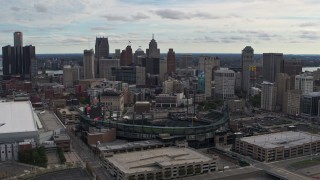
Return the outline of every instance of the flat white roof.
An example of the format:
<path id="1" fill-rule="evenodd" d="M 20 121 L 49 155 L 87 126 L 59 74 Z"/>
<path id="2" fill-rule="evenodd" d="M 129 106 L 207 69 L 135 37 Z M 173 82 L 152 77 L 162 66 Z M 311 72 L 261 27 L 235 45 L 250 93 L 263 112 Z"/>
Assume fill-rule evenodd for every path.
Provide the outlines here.
<path id="1" fill-rule="evenodd" d="M 148 172 L 161 169 L 172 165 L 177 166 L 192 163 L 210 162 L 214 160 L 196 151 L 189 148 L 166 147 L 168 148 L 163 148 L 148 150 L 132 152 L 116 154 L 112 156 L 114 157 L 105 158 L 115 166 L 121 170 L 122 172 L 130 174 L 140 172 Z"/>
<path id="2" fill-rule="evenodd" d="M 254 136 L 248 137 L 244 137 L 239 140 L 244 141 L 251 144 L 265 148 L 275 148 L 280 147 L 289 148 L 312 142 L 319 141 L 320 141 L 320 136 L 316 134 L 314 134 L 303 132 L 289 131 L 285 131 L 287 132 L 281 132 L 269 134 Z"/>
<path id="3" fill-rule="evenodd" d="M 21 102 L 6 102 L 0 103 L 0 135 L 6 133 L 24 132 L 28 132 L 37 131 L 37 127 L 35 121 L 34 114 L 31 103 L 28 101 L 23 101 Z"/>

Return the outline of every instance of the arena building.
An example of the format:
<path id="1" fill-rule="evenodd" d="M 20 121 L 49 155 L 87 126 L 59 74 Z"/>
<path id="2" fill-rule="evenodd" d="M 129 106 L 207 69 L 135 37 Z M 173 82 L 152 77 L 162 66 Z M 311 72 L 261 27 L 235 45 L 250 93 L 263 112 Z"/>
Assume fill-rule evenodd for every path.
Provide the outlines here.
<path id="1" fill-rule="evenodd" d="M 162 148 L 131 152 L 115 154 L 111 157 L 105 158 L 105 164 L 109 173 L 114 176 L 119 180 L 130 179 L 130 180 L 137 179 L 170 179 L 177 178 L 210 172 L 216 171 L 216 157 L 213 159 L 202 154 L 196 151 L 189 148 L 167 147 Z"/>
<path id="2" fill-rule="evenodd" d="M 238 138 L 236 139 L 234 147 L 235 151 L 247 156 L 250 156 L 255 159 L 268 162 L 271 161 L 275 161 L 295 157 L 306 155 L 311 155 L 309 154 L 320 152 L 320 136 L 316 134 L 312 134 L 304 132 L 287 131 L 285 132 L 281 132 L 269 134 L 248 137 Z"/>
<path id="3" fill-rule="evenodd" d="M 31 140 L 32 138 L 36 142 L 38 142 L 39 138 L 37 124 L 36 126 L 37 115 L 34 113 L 31 102 L 27 101 L 22 101 L 20 102 L 1 102 L 0 105 L 0 144 L 4 143 L 8 143 L 23 142 L 27 139 Z"/>

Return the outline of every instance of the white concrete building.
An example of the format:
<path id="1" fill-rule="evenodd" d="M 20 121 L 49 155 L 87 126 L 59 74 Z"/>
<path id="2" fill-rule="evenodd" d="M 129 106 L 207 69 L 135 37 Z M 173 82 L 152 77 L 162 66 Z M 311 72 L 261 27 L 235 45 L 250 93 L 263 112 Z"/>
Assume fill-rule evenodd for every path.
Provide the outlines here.
<path id="1" fill-rule="evenodd" d="M 74 86 L 80 78 L 80 70 L 78 66 L 72 67 L 68 65 L 66 66 L 64 66 L 63 71 L 63 85 L 67 88 L 69 88 L 74 87 Z"/>
<path id="2" fill-rule="evenodd" d="M 215 79 L 215 97 L 223 99 L 230 99 L 234 98 L 235 86 L 235 72 L 226 68 L 221 68 L 220 70 L 216 70 L 214 73 Z"/>
<path id="3" fill-rule="evenodd" d="M 163 89 L 163 93 L 168 94 L 173 93 L 173 86 L 174 82 L 170 79 L 168 80 L 167 80 L 163 82 L 163 87 L 162 85 Z"/>
<path id="4" fill-rule="evenodd" d="M 38 118 L 34 112 L 31 103 L 28 101 L 23 101 L 19 102 L 0 102 L 0 144 L 5 143 L 24 142 L 25 139 L 32 139 L 36 142 L 40 141 L 39 140 L 38 130 L 36 122 Z"/>
<path id="5" fill-rule="evenodd" d="M 286 112 L 287 114 L 294 115 L 299 115 L 300 113 L 301 94 L 301 91 L 299 90 L 289 90 L 289 91 L 285 93 L 285 97 L 284 98 L 285 100 L 283 106 L 283 112 Z"/>
<path id="6" fill-rule="evenodd" d="M 212 158 L 206 156 L 193 150 L 188 148 L 168 147 L 162 148 L 147 150 L 115 154 L 111 157 L 105 158 L 105 163 L 108 171 L 111 175 L 115 176 L 117 180 L 138 179 L 173 179 L 180 178 L 186 176 L 190 176 L 204 173 L 213 172 L 217 170 L 216 157 Z"/>
<path id="7" fill-rule="evenodd" d="M 306 94 L 312 92 L 313 92 L 313 78 L 314 80 L 313 76 L 306 74 L 308 73 L 303 73 L 305 74 L 297 75 L 295 77 L 295 89 L 303 91 L 302 92 L 302 94 Z"/>
<path id="8" fill-rule="evenodd" d="M 261 109 L 270 110 L 268 111 L 273 111 L 275 110 L 276 102 L 276 94 L 277 90 L 274 84 L 266 81 L 264 81 L 261 86 L 262 86 L 261 92 L 262 90 L 261 97 Z"/>
<path id="9" fill-rule="evenodd" d="M 253 136 L 236 139 L 235 144 L 235 151 L 240 153 L 246 156 L 250 156 L 254 159 L 267 162 L 274 161 L 284 160 L 290 158 L 295 158 L 300 156 L 304 156 L 318 153 L 320 150 L 320 136 L 316 134 L 312 134 L 304 132 L 287 131 L 285 132 L 280 132 L 276 133 Z"/>

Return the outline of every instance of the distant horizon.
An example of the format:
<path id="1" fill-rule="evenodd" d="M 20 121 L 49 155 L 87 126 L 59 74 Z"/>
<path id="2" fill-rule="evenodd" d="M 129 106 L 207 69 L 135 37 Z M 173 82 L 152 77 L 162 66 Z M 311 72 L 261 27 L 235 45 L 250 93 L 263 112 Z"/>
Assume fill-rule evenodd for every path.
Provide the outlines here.
<path id="1" fill-rule="evenodd" d="M 197 52 L 197 53 L 188 52 L 184 53 L 184 52 L 179 53 L 175 52 L 175 54 L 180 54 L 178 55 L 183 54 L 228 54 L 241 55 L 241 53 L 201 53 Z M 35 55 L 50 55 L 63 54 L 67 55 L 68 54 L 80 55 L 84 53 L 38 53 Z M 283 53 L 283 55 L 313 55 L 320 56 L 320 52 L 319 54 L 291 54 Z M 254 55 L 261 55 L 264 53 L 254 53 Z M 280 53 L 278 52 L 264 52 L 267 53 Z M 168 54 L 166 53 L 159 53 L 162 54 Z M 111 54 L 116 54 L 114 53 L 108 53 Z"/>

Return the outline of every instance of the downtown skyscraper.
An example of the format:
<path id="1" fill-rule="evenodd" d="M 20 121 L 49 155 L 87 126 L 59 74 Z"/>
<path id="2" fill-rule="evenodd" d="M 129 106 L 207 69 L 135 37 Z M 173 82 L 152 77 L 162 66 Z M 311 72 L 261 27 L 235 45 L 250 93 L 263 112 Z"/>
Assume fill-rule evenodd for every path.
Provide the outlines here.
<path id="1" fill-rule="evenodd" d="M 254 53 L 254 49 L 250 46 L 246 46 L 242 51 L 241 59 L 242 75 L 241 87 L 242 91 L 247 92 L 249 91 L 250 81 L 250 75 L 249 66 L 253 64 L 254 60 L 253 61 Z"/>
<path id="2" fill-rule="evenodd" d="M 153 35 L 152 39 L 149 44 L 149 49 L 146 49 L 146 73 L 148 73 L 154 75 L 158 75 L 160 72 L 160 49 L 158 49 L 157 44 L 157 43 L 154 38 L 154 36 Z"/>
<path id="3" fill-rule="evenodd" d="M 168 74 L 173 73 L 176 71 L 176 57 L 175 53 L 172 48 L 170 48 L 167 54 L 167 72 Z"/>
<path id="4" fill-rule="evenodd" d="M 130 45 L 128 45 L 125 50 L 122 50 L 120 57 L 120 66 L 128 66 L 132 64 L 133 56 L 132 49 Z"/>
<path id="5" fill-rule="evenodd" d="M 263 53 L 263 80 L 266 81 L 273 83 L 275 82 L 277 74 L 282 73 L 283 71 L 283 67 L 284 63 L 283 54 L 281 53 Z"/>
<path id="6" fill-rule="evenodd" d="M 108 38 L 102 37 L 96 37 L 95 48 L 95 61 L 97 61 L 93 64 L 95 64 L 94 72 L 95 70 L 95 75 L 97 78 L 100 76 L 99 67 L 101 58 L 102 59 L 108 59 L 109 55 L 109 47 Z"/>
<path id="7" fill-rule="evenodd" d="M 37 75 L 37 63 L 35 53 L 35 47 L 31 45 L 23 47 L 23 36 L 22 32 L 14 32 L 13 37 L 14 35 L 14 45 L 13 47 L 9 45 L 2 47 L 3 63 L 3 73 L 5 77 L 5 78 L 9 78 L 12 76 L 19 76 L 26 79 L 31 79 L 32 75 Z"/>

